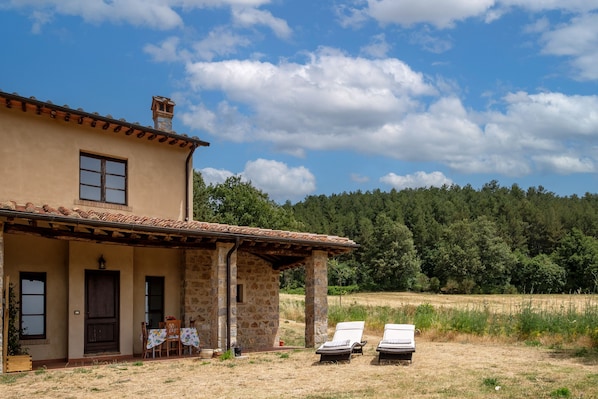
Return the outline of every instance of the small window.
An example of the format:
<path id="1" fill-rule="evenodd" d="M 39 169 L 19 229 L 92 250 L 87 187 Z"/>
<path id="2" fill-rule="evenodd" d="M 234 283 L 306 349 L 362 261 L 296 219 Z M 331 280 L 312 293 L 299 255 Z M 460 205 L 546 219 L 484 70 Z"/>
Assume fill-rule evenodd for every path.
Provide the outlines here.
<path id="1" fill-rule="evenodd" d="M 127 205 L 127 161 L 108 158 L 84 153 L 80 153 L 80 199 L 93 201 Z"/>
<path id="2" fill-rule="evenodd" d="M 145 291 L 145 321 L 147 324 L 148 328 L 159 328 L 159 322 L 164 320 L 164 277 L 146 276 Z"/>
<path id="3" fill-rule="evenodd" d="M 36 273 L 22 272 L 20 275 L 20 313 L 21 327 L 20 338 L 24 340 L 29 339 L 46 339 L 46 273 Z"/>
<path id="4" fill-rule="evenodd" d="M 244 301 L 244 289 L 243 284 L 237 284 L 237 286 L 236 299 L 237 303 L 243 303 Z"/>

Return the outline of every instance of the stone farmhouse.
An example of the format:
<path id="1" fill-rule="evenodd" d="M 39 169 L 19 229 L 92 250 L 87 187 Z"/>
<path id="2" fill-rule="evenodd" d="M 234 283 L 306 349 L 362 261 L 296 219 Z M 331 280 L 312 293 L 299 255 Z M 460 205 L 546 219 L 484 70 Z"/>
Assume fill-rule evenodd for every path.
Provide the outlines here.
<path id="1" fill-rule="evenodd" d="M 70 361 L 137 356 L 142 353 L 141 324 L 144 320 L 152 326 L 171 315 L 187 324 L 194 320 L 203 347 L 228 349 L 235 344 L 248 351 L 275 347 L 279 331 L 279 275 L 282 270 L 303 266 L 306 270 L 305 320 L 305 345 L 310 348 L 326 340 L 327 332 L 327 262 L 330 257 L 349 252 L 358 246 L 351 240 L 340 237 L 209 223 L 192 220 L 193 157 L 210 144 L 198 138 L 172 132 L 175 103 L 168 98 L 152 97 L 151 108 L 154 124 L 150 127 L 36 99 L 0 91 L 0 291 L 8 290 L 7 275 L 20 305 L 20 342 L 35 361 Z M 5 337 L 0 335 L 1 350 L 6 352 Z M 1 334 L 9 320 L 3 320 Z"/>

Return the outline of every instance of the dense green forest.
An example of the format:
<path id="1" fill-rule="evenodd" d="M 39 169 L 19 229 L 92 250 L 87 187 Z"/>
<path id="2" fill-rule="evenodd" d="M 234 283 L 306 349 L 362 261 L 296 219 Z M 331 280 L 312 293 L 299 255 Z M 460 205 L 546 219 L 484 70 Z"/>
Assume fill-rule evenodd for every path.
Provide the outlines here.
<path id="1" fill-rule="evenodd" d="M 373 291 L 394 291 L 405 290 L 453 293 L 523 293 L 598 292 L 598 195 L 588 193 L 583 196 L 560 197 L 540 187 L 523 190 L 519 186 L 501 187 L 495 180 L 485 184 L 480 190 L 456 185 L 434 188 L 345 193 L 326 196 L 309 196 L 299 203 L 278 205 L 249 183 L 233 177 L 221 184 L 206 186 L 200 174 L 195 173 L 195 219 L 268 228 L 295 230 L 349 237 L 361 246 L 351 254 L 329 261 L 329 283 L 351 289 Z M 286 289 L 303 285 L 303 274 L 301 269 L 284 272 L 280 282 Z"/>

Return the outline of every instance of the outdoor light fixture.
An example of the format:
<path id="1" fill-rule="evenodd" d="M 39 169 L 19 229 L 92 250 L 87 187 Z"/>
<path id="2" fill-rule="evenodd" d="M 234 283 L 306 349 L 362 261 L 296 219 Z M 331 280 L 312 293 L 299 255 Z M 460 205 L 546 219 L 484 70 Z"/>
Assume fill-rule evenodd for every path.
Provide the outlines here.
<path id="1" fill-rule="evenodd" d="M 106 268 L 106 261 L 103 256 L 104 255 L 101 255 L 98 260 L 98 265 L 99 269 L 103 269 L 102 270 Z"/>

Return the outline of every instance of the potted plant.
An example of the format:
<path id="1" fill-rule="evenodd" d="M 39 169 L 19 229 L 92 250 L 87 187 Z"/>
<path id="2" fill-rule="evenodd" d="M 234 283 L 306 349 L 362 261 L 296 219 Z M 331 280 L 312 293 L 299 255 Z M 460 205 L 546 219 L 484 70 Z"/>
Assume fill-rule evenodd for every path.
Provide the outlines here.
<path id="1" fill-rule="evenodd" d="M 22 348 L 20 340 L 19 315 L 19 303 L 14 292 L 14 287 L 12 283 L 9 283 L 8 304 L 8 337 L 6 371 L 7 372 L 27 371 L 32 370 L 32 360 L 27 350 Z"/>

